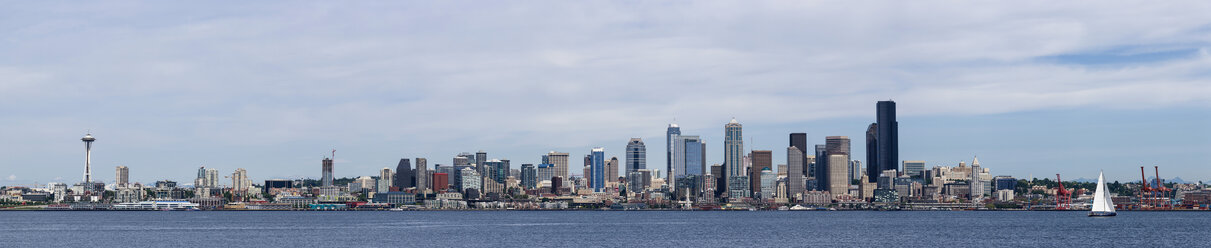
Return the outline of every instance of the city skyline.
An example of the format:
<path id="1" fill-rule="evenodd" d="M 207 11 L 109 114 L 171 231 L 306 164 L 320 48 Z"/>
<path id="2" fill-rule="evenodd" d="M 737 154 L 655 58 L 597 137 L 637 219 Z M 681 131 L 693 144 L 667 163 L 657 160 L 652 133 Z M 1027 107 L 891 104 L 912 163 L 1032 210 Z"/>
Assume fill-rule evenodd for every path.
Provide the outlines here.
<path id="1" fill-rule="evenodd" d="M 239 7 L 208 4 L 153 3 L 118 7 L 101 4 L 25 3 L 0 12 L 9 18 L 0 31 L 6 39 L 0 47 L 0 121 L 6 123 L 0 135 L 0 186 L 80 180 L 80 136 L 89 130 L 98 137 L 91 159 L 92 177 L 109 183 L 111 169 L 127 165 L 131 183 L 169 179 L 188 184 L 196 167 L 214 168 L 225 174 L 244 167 L 251 179 L 320 177 L 317 162 L 335 148 L 342 152 L 335 162 L 335 178 L 374 175 L 383 167 L 394 168 L 400 158 L 429 158 L 430 168 L 461 152 L 485 150 L 494 158 L 512 159 L 512 165 L 538 164 L 541 155 L 553 150 L 578 158 L 594 147 L 605 147 L 607 157 L 623 157 L 629 137 L 646 141 L 647 168 L 665 171 L 664 127 L 676 122 L 686 135 L 698 135 L 706 145 L 706 166 L 723 162 L 723 125 L 734 117 L 744 124 L 744 150 L 773 150 L 773 164 L 784 164 L 787 133 L 807 133 L 807 155 L 828 136 L 847 136 L 854 142 L 850 160 L 866 160 L 866 130 L 876 119 L 874 101 L 898 101 L 899 160 L 926 161 L 926 166 L 953 166 L 976 155 L 999 175 L 1045 178 L 1057 172 L 1070 179 L 1091 178 L 1101 169 L 1111 181 L 1137 180 L 1137 166 L 1163 166 L 1165 178 L 1180 177 L 1188 181 L 1211 179 L 1206 152 L 1211 150 L 1211 83 L 1205 73 L 1211 70 L 1211 19 L 1204 15 L 1209 3 L 1194 1 L 1179 9 L 1136 3 L 1106 2 L 1095 5 L 996 6 L 994 11 L 975 3 L 919 2 L 932 7 L 904 13 L 897 4 L 862 7 L 829 4 L 700 2 L 692 4 L 603 3 L 594 6 L 565 3 L 528 6 L 488 3 L 369 4 L 259 4 Z M 566 171 L 579 172 L 580 163 L 575 161 Z"/>

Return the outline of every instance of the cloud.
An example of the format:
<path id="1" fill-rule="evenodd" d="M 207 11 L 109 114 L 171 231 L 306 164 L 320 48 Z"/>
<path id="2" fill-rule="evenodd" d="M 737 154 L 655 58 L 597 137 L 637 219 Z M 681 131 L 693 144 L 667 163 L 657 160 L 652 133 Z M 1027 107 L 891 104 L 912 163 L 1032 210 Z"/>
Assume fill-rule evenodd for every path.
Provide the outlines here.
<path id="1" fill-rule="evenodd" d="M 17 177 L 16 178 L 15 174 L 9 174 L 11 175 L 6 178 L 10 181 L 15 181 Z"/>
<path id="2" fill-rule="evenodd" d="M 190 149 L 216 153 L 240 148 L 298 154 L 302 148 L 319 151 L 358 144 L 383 147 L 345 158 L 393 157 L 401 153 L 425 153 L 439 158 L 474 147 L 518 147 L 538 152 L 561 147 L 578 147 L 654 133 L 671 120 L 716 128 L 733 116 L 747 123 L 781 124 L 872 115 L 873 101 L 892 98 L 902 102 L 901 115 L 995 114 L 1057 108 L 1140 109 L 1211 105 L 1211 55 L 1211 20 L 1205 13 L 1211 3 L 1194 1 L 1162 5 L 1136 2 L 1060 3 L 1047 1 L 1007 3 L 895 2 L 855 5 L 841 2 L 701 1 L 686 3 L 629 2 L 516 4 L 454 1 L 427 3 L 366 2 L 352 3 L 260 3 L 237 8 L 219 5 L 148 2 L 123 6 L 32 4 L 0 11 L 8 20 L 1 31 L 0 62 L 0 120 L 25 133 L 0 135 L 7 140 L 39 140 L 90 127 L 110 134 L 99 141 L 142 145 L 138 149 Z M 219 161 L 291 168 L 296 163 L 249 156 Z M 11 147 L 17 155 L 47 147 Z M 1101 66 L 1107 60 L 1134 61 L 1118 67 Z M 1134 56 L 1160 53 L 1162 59 L 1146 60 Z"/>

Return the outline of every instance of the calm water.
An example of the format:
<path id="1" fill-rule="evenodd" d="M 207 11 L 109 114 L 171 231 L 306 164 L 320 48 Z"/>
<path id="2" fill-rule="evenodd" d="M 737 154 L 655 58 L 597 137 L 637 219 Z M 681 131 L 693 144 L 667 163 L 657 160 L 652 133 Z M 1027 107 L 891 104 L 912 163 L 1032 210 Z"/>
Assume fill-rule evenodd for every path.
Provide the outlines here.
<path id="1" fill-rule="evenodd" d="M 379 247 L 419 246 L 430 247 L 470 246 L 543 246 L 547 247 L 620 246 L 770 247 L 775 246 L 941 246 L 964 247 L 997 246 L 1078 246 L 1211 247 L 1211 212 L 1120 212 L 1120 217 L 1090 218 L 1082 212 L 814 212 L 761 211 L 753 212 L 668 212 L 574 211 L 552 212 L 509 211 L 487 212 L 246 212 L 224 211 L 177 212 L 102 212 L 0 211 L 0 247 L 200 247 L 275 247 L 356 246 Z"/>

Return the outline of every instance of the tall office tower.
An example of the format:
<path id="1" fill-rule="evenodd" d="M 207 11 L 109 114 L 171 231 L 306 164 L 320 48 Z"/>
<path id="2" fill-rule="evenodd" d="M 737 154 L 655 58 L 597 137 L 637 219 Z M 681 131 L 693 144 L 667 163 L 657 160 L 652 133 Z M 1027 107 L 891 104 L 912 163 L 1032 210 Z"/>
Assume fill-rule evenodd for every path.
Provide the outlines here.
<path id="1" fill-rule="evenodd" d="M 473 154 L 465 152 L 459 154 L 454 157 L 452 163 L 455 167 L 464 166 L 469 166 L 474 159 L 474 154 Z"/>
<path id="2" fill-rule="evenodd" d="M 849 188 L 849 180 L 845 180 L 847 175 L 847 171 L 846 166 L 849 159 L 847 154 L 830 154 L 828 158 L 829 162 L 828 170 L 829 178 L 829 191 L 833 196 L 837 196 L 845 194 L 848 194 Z M 834 165 L 844 165 L 842 166 L 832 166 Z"/>
<path id="3" fill-rule="evenodd" d="M 630 138 L 626 147 L 626 170 L 627 174 L 642 169 L 646 169 L 646 148 L 644 143 L 641 138 Z"/>
<path id="4" fill-rule="evenodd" d="M 980 164 L 978 160 L 978 157 L 974 157 L 971 168 L 971 173 L 969 182 L 970 196 L 970 200 L 975 201 L 979 201 L 983 196 L 984 188 L 984 184 L 985 183 L 981 182 L 980 174 L 982 171 Z"/>
<path id="5" fill-rule="evenodd" d="M 583 168 L 584 172 L 583 178 L 588 182 L 585 183 L 591 187 L 593 179 L 595 178 L 593 170 L 592 153 L 584 155 L 584 164 Z"/>
<path id="6" fill-rule="evenodd" d="M 673 137 L 672 158 L 673 165 L 670 172 L 673 178 L 678 178 L 690 175 L 702 175 L 702 168 L 704 153 L 702 140 L 697 135 L 678 135 Z"/>
<path id="7" fill-rule="evenodd" d="M 923 178 L 925 167 L 926 161 L 903 161 L 903 174 L 913 178 Z"/>
<path id="8" fill-rule="evenodd" d="M 851 160 L 849 164 L 849 168 L 848 173 L 850 181 L 851 180 L 859 180 L 863 172 L 861 170 L 861 161 L 857 160 Z"/>
<path id="9" fill-rule="evenodd" d="M 333 173 L 334 169 L 333 160 L 330 158 L 324 158 L 322 161 L 322 187 L 329 187 L 333 186 Z"/>
<path id="10" fill-rule="evenodd" d="M 606 182 L 618 182 L 619 176 L 619 159 L 616 157 L 610 157 L 612 158 L 605 163 L 605 176 Z"/>
<path id="11" fill-rule="evenodd" d="M 898 123 L 896 119 L 896 107 L 894 101 L 879 101 L 877 104 L 877 136 L 876 141 L 877 164 L 881 170 L 898 170 L 899 157 L 898 156 Z"/>
<path id="12" fill-rule="evenodd" d="M 83 183 L 87 184 L 91 182 L 91 145 L 96 139 L 90 135 L 92 133 L 88 133 L 81 139 L 86 145 L 86 169 L 84 173 Z"/>
<path id="13" fill-rule="evenodd" d="M 568 178 L 569 154 L 555 151 L 550 151 L 546 156 L 546 163 L 553 165 L 554 174 L 553 177 L 556 176 L 564 178 Z M 544 178 L 543 180 L 550 180 L 550 178 Z"/>
<path id="14" fill-rule="evenodd" d="M 476 151 L 475 158 L 476 168 L 478 173 L 482 176 L 487 175 L 487 168 L 484 163 L 487 161 L 487 155 L 485 151 L 481 150 L 477 152 Z"/>
<path id="15" fill-rule="evenodd" d="M 418 193 L 423 193 L 427 188 L 429 184 L 428 181 L 429 178 L 428 173 L 427 158 L 416 158 L 416 167 L 414 175 L 415 181 L 415 186 Z"/>
<path id="16" fill-rule="evenodd" d="M 125 166 L 117 166 L 116 169 L 115 179 L 115 183 L 117 187 L 122 188 L 126 187 L 128 184 L 128 168 Z"/>
<path id="17" fill-rule="evenodd" d="M 724 166 L 717 164 L 711 165 L 711 178 L 713 178 L 715 182 L 713 183 L 715 195 L 712 197 L 719 197 L 724 192 L 726 192 L 725 184 L 725 180 L 723 176 L 725 172 Z"/>
<path id="18" fill-rule="evenodd" d="M 768 150 L 754 150 L 750 152 L 751 166 L 749 171 L 751 190 L 754 192 L 762 192 L 762 171 L 767 171 L 771 173 L 773 172 L 772 163 L 772 151 Z"/>
<path id="19" fill-rule="evenodd" d="M 828 191 L 832 187 L 841 183 L 847 186 L 850 183 L 848 171 L 850 167 L 848 158 L 851 150 L 850 147 L 850 139 L 846 136 L 826 136 L 826 155 L 824 156 L 828 161 L 826 168 L 828 175 L 824 183 L 830 187 L 823 189 Z M 846 160 L 839 163 L 834 163 L 832 155 L 844 155 Z M 839 177 L 838 175 L 833 173 L 836 169 L 842 172 Z"/>
<path id="20" fill-rule="evenodd" d="M 742 126 L 734 117 L 725 127 L 724 158 L 724 167 L 725 165 L 724 177 L 728 179 L 725 181 L 730 197 L 743 196 L 748 195 L 743 192 L 748 189 L 747 185 L 734 185 L 740 183 L 747 184 L 747 178 L 740 178 L 747 176 L 743 176 L 743 145 Z"/>
<path id="21" fill-rule="evenodd" d="M 810 163 L 806 160 L 808 144 L 807 143 L 807 133 L 791 133 L 789 136 L 789 146 L 797 148 L 799 151 L 799 153 L 802 157 L 797 161 L 801 161 L 801 164 L 796 168 L 800 168 L 801 172 L 801 175 L 809 175 L 811 174 L 809 170 L 811 168 L 807 165 Z M 794 194 L 799 192 L 793 192 Z"/>
<path id="22" fill-rule="evenodd" d="M 389 192 L 393 182 L 394 175 L 393 171 L 389 168 L 384 168 L 380 169 L 380 174 L 379 181 L 377 184 L 376 192 L 380 193 L 384 193 Z"/>
<path id="23" fill-rule="evenodd" d="M 216 169 L 207 169 L 206 171 L 205 182 L 206 187 L 212 188 L 216 188 L 219 186 L 218 183 L 218 170 Z"/>
<path id="24" fill-rule="evenodd" d="M 802 154 L 802 149 L 795 146 L 791 146 L 787 148 L 787 181 L 788 195 L 793 196 L 797 194 L 800 194 L 805 191 L 804 180 L 805 180 L 804 173 L 802 169 L 804 157 Z"/>
<path id="25" fill-rule="evenodd" d="M 242 168 L 237 168 L 233 173 L 231 178 L 233 183 L 232 188 L 233 191 L 242 192 L 246 192 L 251 186 L 251 181 L 248 179 L 246 170 Z"/>
<path id="26" fill-rule="evenodd" d="M 537 172 L 536 167 L 532 164 L 522 164 L 520 172 L 521 184 L 526 189 L 532 189 L 536 188 L 537 184 Z"/>
<path id="27" fill-rule="evenodd" d="M 196 188 L 203 188 L 207 187 L 205 178 L 206 178 L 206 169 L 204 166 L 200 166 L 197 172 L 197 176 L 194 182 L 195 189 Z"/>
<path id="28" fill-rule="evenodd" d="M 491 180 L 497 183 L 504 184 L 507 178 L 508 168 L 502 160 L 493 159 L 488 161 L 484 162 L 488 174 L 484 175 Z"/>
<path id="29" fill-rule="evenodd" d="M 877 176 L 881 171 L 881 165 L 879 164 L 878 153 L 878 137 L 877 133 L 878 127 L 878 123 L 871 123 L 868 127 L 866 134 L 866 156 L 867 160 L 866 169 L 866 173 L 868 176 L 868 183 L 875 183 L 877 180 Z"/>
<path id="30" fill-rule="evenodd" d="M 592 172 L 591 187 L 595 192 L 601 192 L 605 185 L 605 167 L 604 148 L 600 147 L 596 147 L 591 150 L 591 155 L 590 159 Z"/>
<path id="31" fill-rule="evenodd" d="M 669 125 L 666 131 L 666 156 L 667 162 L 666 173 L 666 181 L 669 184 L 670 188 L 674 188 L 675 183 L 674 177 L 680 172 L 675 171 L 673 160 L 674 158 L 674 145 L 675 137 L 681 135 L 680 127 L 676 124 L 669 124 Z"/>
<path id="32" fill-rule="evenodd" d="M 536 182 L 546 181 L 547 180 L 551 180 L 555 175 L 554 164 L 539 164 L 536 169 L 537 170 L 536 175 Z"/>
<path id="33" fill-rule="evenodd" d="M 816 181 L 815 190 L 827 191 L 829 190 L 828 179 L 828 164 L 829 160 L 826 145 L 815 145 L 816 150 L 814 159 L 815 165 L 812 171 L 812 175 Z"/>
<path id="34" fill-rule="evenodd" d="M 410 160 L 406 158 L 401 158 L 396 168 L 395 173 L 393 186 L 396 187 L 401 191 L 406 188 L 415 187 L 414 183 L 415 178 L 415 174 L 410 163 Z"/>

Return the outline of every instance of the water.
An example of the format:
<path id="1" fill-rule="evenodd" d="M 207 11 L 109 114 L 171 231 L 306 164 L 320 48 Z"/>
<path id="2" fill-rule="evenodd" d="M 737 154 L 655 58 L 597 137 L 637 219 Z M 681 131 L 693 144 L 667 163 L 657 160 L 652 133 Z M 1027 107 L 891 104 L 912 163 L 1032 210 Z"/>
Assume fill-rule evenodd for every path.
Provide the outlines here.
<path id="1" fill-rule="evenodd" d="M 515 247 L 519 246 L 562 247 L 602 246 L 609 247 L 657 246 L 698 247 L 851 246 L 933 247 L 1030 246 L 1142 246 L 1146 247 L 1207 246 L 1211 243 L 1211 212 L 1120 212 L 1120 216 L 1108 218 L 1089 218 L 1082 212 L 884 212 L 862 211 L 812 212 L 771 211 L 741 212 L 704 211 L 690 212 L 660 211 L 474 211 L 376 212 L 264 212 L 244 211 L 148 212 L 115 212 L 0 211 L 0 247 L 311 247 L 318 246 L 341 247 L 359 246 L 376 247 L 420 246 L 425 247 Z"/>

